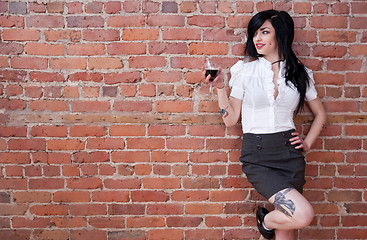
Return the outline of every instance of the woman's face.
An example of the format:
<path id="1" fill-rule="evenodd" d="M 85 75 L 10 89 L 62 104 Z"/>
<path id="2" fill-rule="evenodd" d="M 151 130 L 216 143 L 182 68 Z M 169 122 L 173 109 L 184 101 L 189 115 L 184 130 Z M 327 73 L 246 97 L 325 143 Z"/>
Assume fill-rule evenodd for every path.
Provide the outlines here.
<path id="1" fill-rule="evenodd" d="M 268 20 L 264 22 L 264 23 L 255 33 L 253 39 L 254 44 L 258 54 L 260 54 L 264 56 L 267 60 L 274 61 L 279 60 L 278 46 L 276 38 L 275 30 L 270 21 Z"/>

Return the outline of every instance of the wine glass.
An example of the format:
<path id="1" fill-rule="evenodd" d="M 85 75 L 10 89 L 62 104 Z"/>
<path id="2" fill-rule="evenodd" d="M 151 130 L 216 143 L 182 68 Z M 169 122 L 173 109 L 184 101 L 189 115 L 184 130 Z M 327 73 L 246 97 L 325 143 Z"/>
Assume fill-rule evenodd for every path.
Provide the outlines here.
<path id="1" fill-rule="evenodd" d="M 205 64 L 204 68 L 206 72 L 205 73 L 205 77 L 208 77 L 210 74 L 210 78 L 209 81 L 213 81 L 217 76 L 219 71 L 219 69 L 217 65 L 211 62 L 210 61 L 208 58 Z"/>

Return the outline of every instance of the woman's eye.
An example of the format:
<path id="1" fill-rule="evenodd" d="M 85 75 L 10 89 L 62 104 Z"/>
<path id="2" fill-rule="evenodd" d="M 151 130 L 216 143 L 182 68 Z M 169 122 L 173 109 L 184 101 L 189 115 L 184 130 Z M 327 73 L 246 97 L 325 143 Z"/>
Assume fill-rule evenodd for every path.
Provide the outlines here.
<path id="1" fill-rule="evenodd" d="M 268 34 L 270 32 L 268 31 L 263 31 L 263 34 Z"/>

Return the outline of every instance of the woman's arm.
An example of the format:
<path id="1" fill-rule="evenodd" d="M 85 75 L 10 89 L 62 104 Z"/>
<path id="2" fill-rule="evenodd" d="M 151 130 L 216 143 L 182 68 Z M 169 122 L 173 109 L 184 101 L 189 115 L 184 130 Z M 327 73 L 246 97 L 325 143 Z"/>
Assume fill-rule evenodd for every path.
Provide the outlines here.
<path id="1" fill-rule="evenodd" d="M 237 123 L 240 116 L 241 108 L 242 104 L 242 100 L 232 97 L 228 98 L 224 82 L 221 75 L 221 68 L 219 68 L 219 72 L 217 77 L 212 81 L 211 85 L 217 88 L 218 101 L 219 109 L 221 109 L 221 112 L 223 120 L 226 126 L 229 127 L 234 125 Z M 209 80 L 210 76 L 209 76 L 205 78 L 205 71 L 203 68 L 202 74 L 204 81 L 204 82 L 209 83 Z"/>
<path id="2" fill-rule="evenodd" d="M 223 89 L 217 89 L 218 99 L 218 104 L 222 114 L 222 118 L 224 122 L 227 127 L 233 126 L 237 123 L 240 116 L 242 102 L 243 101 L 233 97 L 228 98 L 225 88 L 221 88 Z"/>
<path id="3" fill-rule="evenodd" d="M 309 106 L 315 117 L 310 129 L 307 135 L 304 140 L 301 139 L 298 133 L 293 133 L 297 137 L 290 139 L 292 145 L 296 144 L 300 145 L 294 148 L 298 149 L 302 148 L 305 152 L 309 151 L 319 135 L 326 122 L 327 116 L 326 117 L 326 112 L 319 98 L 314 99 L 314 100 L 307 102 Z"/>

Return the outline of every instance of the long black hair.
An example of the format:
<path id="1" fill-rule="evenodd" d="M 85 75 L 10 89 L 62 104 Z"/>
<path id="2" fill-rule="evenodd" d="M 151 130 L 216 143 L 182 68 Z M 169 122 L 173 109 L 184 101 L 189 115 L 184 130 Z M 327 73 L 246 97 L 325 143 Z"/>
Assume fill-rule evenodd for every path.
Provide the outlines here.
<path id="1" fill-rule="evenodd" d="M 290 82 L 296 87 L 300 95 L 299 103 L 296 110 L 296 114 L 303 109 L 304 103 L 305 101 L 306 89 L 309 83 L 309 77 L 304 65 L 299 61 L 291 47 L 294 37 L 294 24 L 293 20 L 288 13 L 284 11 L 268 10 L 257 13 L 254 17 L 252 17 L 248 25 L 248 38 L 245 49 L 245 54 L 247 53 L 251 57 L 257 58 L 264 56 L 257 53 L 253 40 L 253 38 L 257 30 L 268 20 L 270 21 L 275 30 L 276 38 L 278 46 L 279 56 L 284 58 L 285 62 L 285 73 L 286 85 Z"/>

